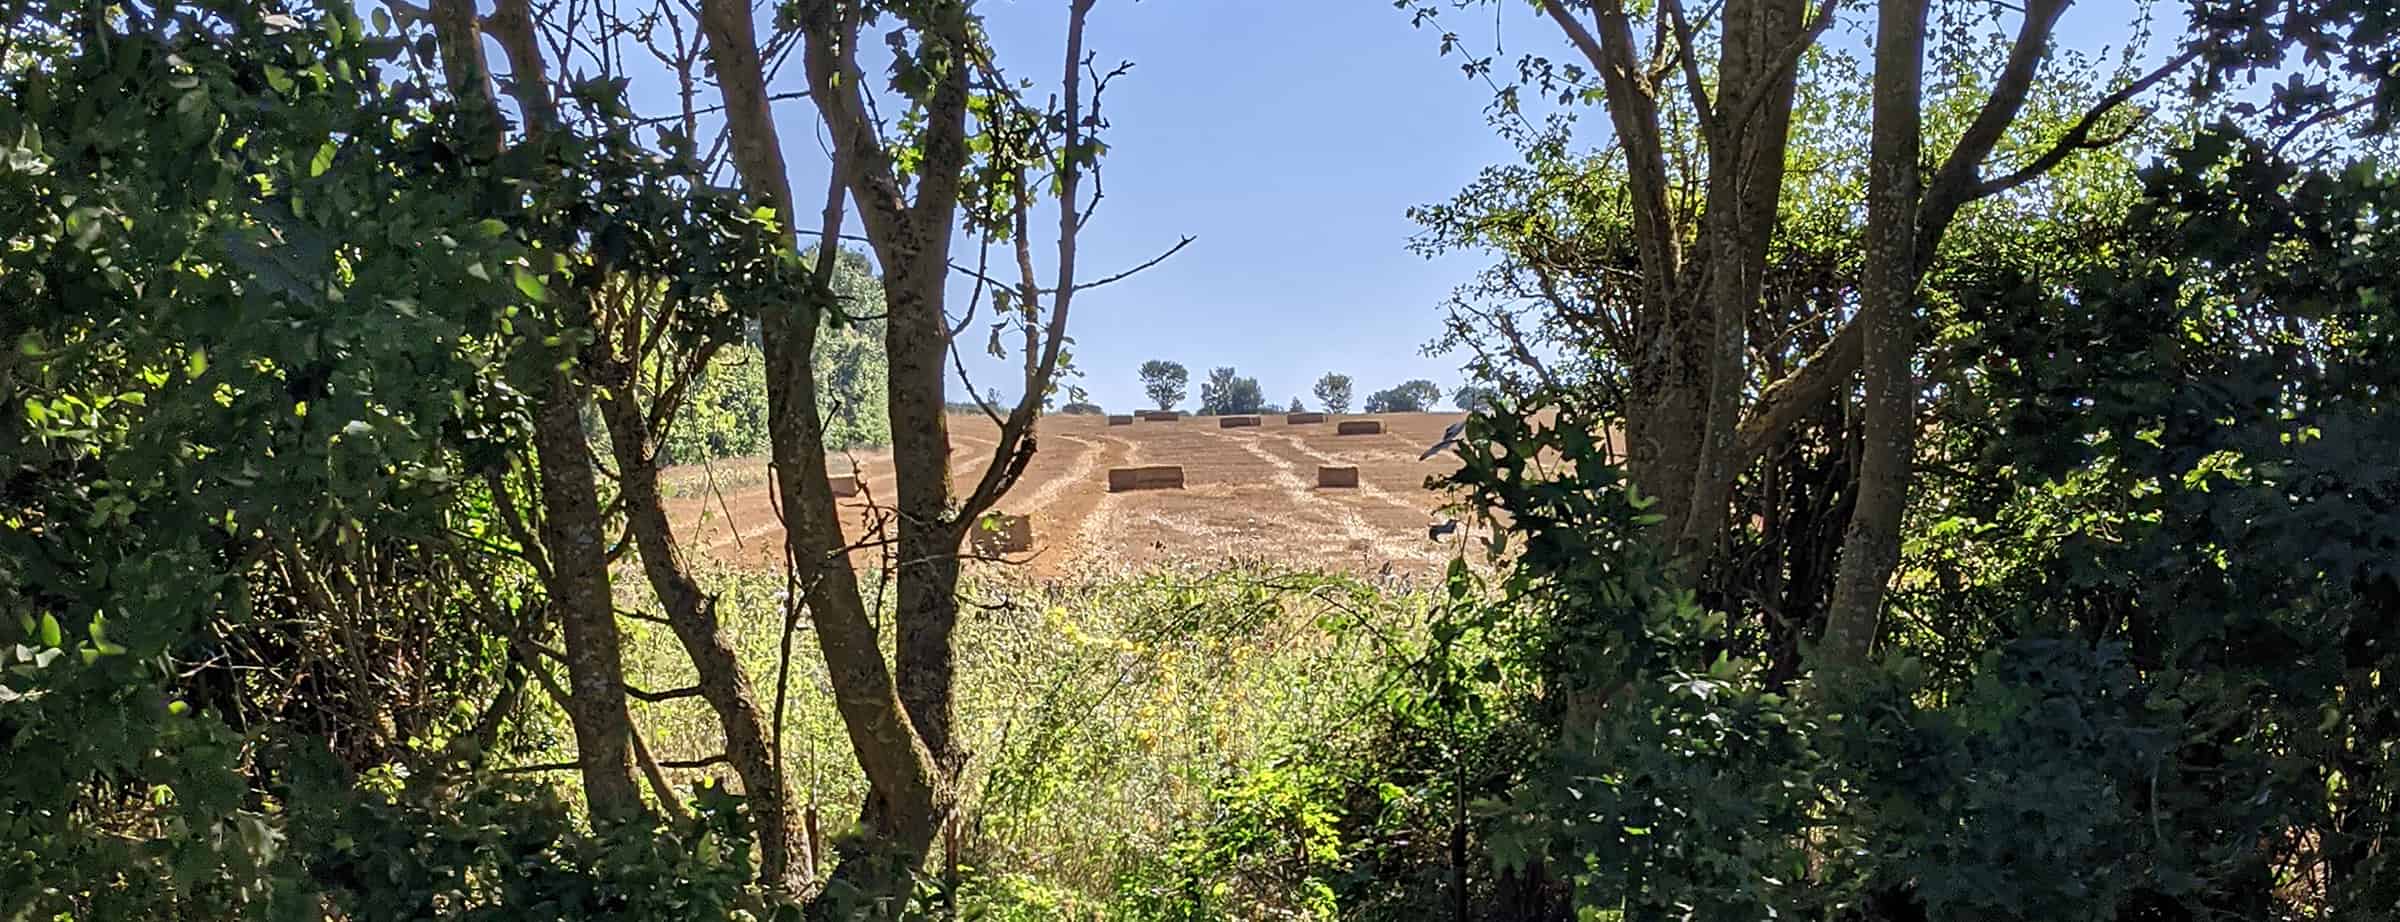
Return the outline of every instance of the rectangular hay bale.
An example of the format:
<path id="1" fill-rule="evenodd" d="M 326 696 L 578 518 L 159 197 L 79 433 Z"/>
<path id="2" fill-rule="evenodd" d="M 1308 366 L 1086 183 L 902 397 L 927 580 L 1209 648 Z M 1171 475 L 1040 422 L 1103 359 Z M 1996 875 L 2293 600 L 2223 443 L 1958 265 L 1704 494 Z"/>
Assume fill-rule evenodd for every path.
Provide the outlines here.
<path id="1" fill-rule="evenodd" d="M 855 475 L 833 475 L 828 477 L 828 483 L 834 496 L 838 498 L 855 497 L 860 491 L 860 485 L 859 478 Z"/>
<path id="2" fill-rule="evenodd" d="M 1326 422 L 1326 414 L 1319 412 L 1299 412 L 1286 414 L 1286 425 L 1293 425 Z"/>
<path id="3" fill-rule="evenodd" d="M 1107 477 L 1107 489 L 1110 493 L 1152 489 L 1182 489 L 1184 485 L 1184 471 L 1181 465 L 1150 465 L 1109 469 Z"/>
<path id="4" fill-rule="evenodd" d="M 1255 427 L 1261 424 L 1260 417 L 1255 415 L 1233 415 L 1219 418 L 1219 428 Z"/>
<path id="5" fill-rule="evenodd" d="M 1322 488 L 1354 488 L 1360 485 L 1359 470 L 1356 466 L 1342 465 L 1323 465 L 1318 468 L 1318 486 Z"/>
<path id="6" fill-rule="evenodd" d="M 1382 434 L 1385 426 L 1381 420 L 1368 419 L 1366 420 L 1348 420 L 1337 423 L 1336 435 L 1365 435 Z"/>
<path id="7" fill-rule="evenodd" d="M 1143 421 L 1156 422 L 1171 422 L 1179 420 L 1182 414 L 1178 411 L 1145 411 L 1138 415 Z"/>
<path id="8" fill-rule="evenodd" d="M 1107 425 L 1111 426 L 1130 425 L 1134 422 L 1134 417 L 1131 415 L 1112 414 L 1107 417 Z"/>
<path id="9" fill-rule="evenodd" d="M 1032 532 L 1028 516 L 992 513 L 984 516 L 970 532 L 970 547 L 975 556 L 988 557 L 1028 551 L 1032 548 Z"/>

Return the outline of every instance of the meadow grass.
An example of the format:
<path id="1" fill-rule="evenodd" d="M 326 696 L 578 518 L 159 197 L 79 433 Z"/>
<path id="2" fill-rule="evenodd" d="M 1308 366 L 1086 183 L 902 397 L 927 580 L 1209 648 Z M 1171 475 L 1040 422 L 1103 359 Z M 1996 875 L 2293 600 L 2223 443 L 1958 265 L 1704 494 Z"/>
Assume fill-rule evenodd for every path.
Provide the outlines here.
<path id="1" fill-rule="evenodd" d="M 962 590 L 957 714 L 968 763 L 959 780 L 958 849 L 975 891 L 1007 890 L 1012 904 L 1035 898 L 1058 918 L 1098 918 L 1127 875 L 1207 815 L 1213 789 L 1283 755 L 1354 731 L 1362 702 L 1419 643 L 1430 599 L 1426 585 L 1279 569 L 1260 561 L 1226 561 L 1129 572 L 1096 571 L 1040 582 L 1000 569 L 972 571 Z M 804 612 L 792 637 L 780 735 L 791 785 L 830 839 L 852 820 L 865 794 Z M 765 710 L 775 707 L 786 607 L 782 574 L 718 569 L 702 573 Z M 639 731 L 659 761 L 698 760 L 722 750 L 714 714 L 696 697 L 630 705 Z M 627 680 L 634 687 L 661 691 L 693 684 L 689 661 L 665 624 L 622 617 Z M 528 762 L 560 760 L 571 744 L 561 716 L 547 707 L 528 735 Z M 654 615 L 658 610 L 637 573 L 625 570 L 619 578 L 621 608 Z M 681 790 L 708 778 L 739 789 L 730 769 L 719 766 L 667 772 Z M 888 592 L 882 625 L 890 643 Z"/>

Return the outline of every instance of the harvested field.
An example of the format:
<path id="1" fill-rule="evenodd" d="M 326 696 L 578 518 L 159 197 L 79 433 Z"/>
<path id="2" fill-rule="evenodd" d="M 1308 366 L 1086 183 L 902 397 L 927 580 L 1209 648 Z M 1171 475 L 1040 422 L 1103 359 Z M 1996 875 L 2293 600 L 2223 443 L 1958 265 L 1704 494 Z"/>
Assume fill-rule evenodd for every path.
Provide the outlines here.
<path id="1" fill-rule="evenodd" d="M 1460 414 L 1381 414 L 1382 432 L 1340 436 L 1334 427 L 1111 426 L 1103 416 L 1050 416 L 1040 421 L 1038 453 L 996 512 L 1026 517 L 1032 550 L 1006 555 L 1045 579 L 1091 569 L 1136 568 L 1177 561 L 1243 558 L 1369 574 L 1432 575 L 1452 556 L 1459 535 L 1438 542 L 1427 539 L 1427 524 L 1444 520 L 1446 497 L 1423 488 L 1427 478 L 1454 469 L 1451 458 L 1417 459 Z M 667 471 L 669 507 L 680 540 L 702 557 L 741 567 L 780 568 L 783 558 L 781 527 L 774 512 L 763 459 L 732 459 Z M 839 502 L 858 566 L 874 566 L 881 556 L 870 544 L 896 493 L 888 453 L 879 450 L 836 453 L 828 469 L 836 478 L 858 470 L 860 490 Z M 996 427 L 980 416 L 952 416 L 951 474 L 961 492 L 980 479 L 996 441 Z M 1183 489 L 1108 490 L 1111 469 L 1174 464 L 1183 468 Z M 1319 490 L 1320 468 L 1356 467 L 1357 488 Z"/>

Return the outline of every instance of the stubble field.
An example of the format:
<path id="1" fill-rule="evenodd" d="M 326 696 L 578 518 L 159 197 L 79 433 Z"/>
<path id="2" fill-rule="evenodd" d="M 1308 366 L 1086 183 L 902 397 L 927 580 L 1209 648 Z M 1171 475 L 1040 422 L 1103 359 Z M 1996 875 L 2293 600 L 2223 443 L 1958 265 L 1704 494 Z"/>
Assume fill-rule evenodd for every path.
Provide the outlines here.
<path id="1" fill-rule="evenodd" d="M 1259 560 L 1287 566 L 1412 576 L 1435 572 L 1454 552 L 1459 534 L 1430 538 L 1427 526 L 1447 520 L 1445 494 L 1426 488 L 1427 479 L 1456 469 L 1447 452 L 1419 459 L 1461 415 L 1428 413 L 1333 417 L 1322 423 L 1287 424 L 1282 414 L 1262 415 L 1260 427 L 1224 429 L 1213 416 L 1112 426 L 1098 416 L 1046 416 L 1039 426 L 1039 452 L 997 511 L 1031 517 L 1033 547 L 1001 564 L 1022 568 L 1036 578 L 1143 568 L 1176 561 Z M 668 505 L 680 539 L 704 558 L 742 568 L 779 568 L 784 555 L 764 459 L 746 457 L 667 471 Z M 896 492 L 888 451 L 838 453 L 829 466 L 836 474 L 857 469 L 864 487 L 857 496 L 838 500 L 853 543 L 873 536 Z M 981 416 L 953 415 L 949 420 L 953 445 L 952 476 L 963 492 L 983 474 L 997 440 L 997 426 Z M 1110 467 L 1181 464 L 1185 488 L 1109 493 L 1105 485 Z M 1319 465 L 1355 465 L 1361 479 L 1357 488 L 1317 488 Z M 1383 434 L 1337 436 L 1336 421 L 1367 418 L 1383 420 Z M 880 556 L 862 549 L 854 562 L 872 567 Z"/>

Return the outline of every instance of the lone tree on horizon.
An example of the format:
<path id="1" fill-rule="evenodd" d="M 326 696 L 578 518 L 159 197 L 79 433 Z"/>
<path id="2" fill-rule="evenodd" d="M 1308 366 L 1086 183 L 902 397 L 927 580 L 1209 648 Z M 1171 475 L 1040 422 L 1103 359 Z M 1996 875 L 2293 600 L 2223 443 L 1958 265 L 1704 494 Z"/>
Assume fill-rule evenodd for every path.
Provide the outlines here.
<path id="1" fill-rule="evenodd" d="M 1352 381 L 1350 377 L 1342 374 L 1328 372 L 1314 386 L 1313 392 L 1326 412 L 1337 414 L 1346 413 L 1349 409 L 1353 394 Z"/>
<path id="2" fill-rule="evenodd" d="M 1162 411 L 1171 409 L 1187 395 L 1189 377 L 1187 369 L 1178 362 L 1154 359 L 1143 363 L 1138 370 L 1138 374 L 1143 383 L 1145 395 Z"/>

